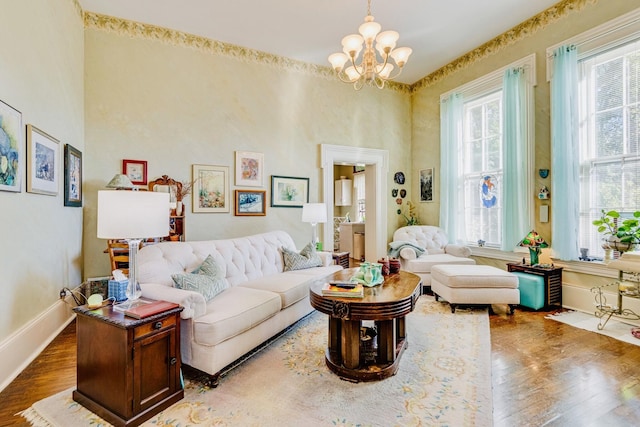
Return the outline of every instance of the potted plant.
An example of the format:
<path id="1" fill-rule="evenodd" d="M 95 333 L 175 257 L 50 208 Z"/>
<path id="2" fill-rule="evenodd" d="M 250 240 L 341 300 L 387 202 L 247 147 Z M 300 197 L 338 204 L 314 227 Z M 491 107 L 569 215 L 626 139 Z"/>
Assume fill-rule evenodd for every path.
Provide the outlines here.
<path id="1" fill-rule="evenodd" d="M 592 224 L 598 227 L 597 231 L 608 236 L 607 240 L 607 244 L 609 248 L 624 252 L 632 249 L 640 244 L 640 211 L 633 212 L 632 217 L 623 219 L 620 224 L 621 215 L 617 210 L 605 211 L 603 208 L 601 217 L 593 221 Z"/>

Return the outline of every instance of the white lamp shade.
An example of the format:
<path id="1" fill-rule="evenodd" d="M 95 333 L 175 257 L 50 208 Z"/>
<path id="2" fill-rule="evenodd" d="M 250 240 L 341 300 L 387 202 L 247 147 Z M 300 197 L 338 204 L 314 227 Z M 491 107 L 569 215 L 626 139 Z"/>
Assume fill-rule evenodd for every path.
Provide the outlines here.
<path id="1" fill-rule="evenodd" d="M 403 47 L 393 50 L 390 54 L 390 55 L 399 67 L 403 67 L 404 65 L 407 61 L 412 52 L 412 49 L 407 47 Z"/>
<path id="2" fill-rule="evenodd" d="M 344 65 L 348 60 L 348 56 L 343 53 L 334 53 L 328 57 L 329 62 L 331 63 L 333 68 L 338 71 L 340 71 L 343 69 Z"/>
<path id="3" fill-rule="evenodd" d="M 137 239 L 163 237 L 169 235 L 170 216 L 169 205 L 169 194 L 160 192 L 122 191 L 98 191 L 97 237 L 104 239 Z"/>
<path id="4" fill-rule="evenodd" d="M 372 41 L 381 30 L 381 25 L 373 21 L 362 23 L 359 28 L 359 32 L 366 41 Z"/>
<path id="5" fill-rule="evenodd" d="M 378 51 L 383 55 L 385 48 L 388 48 L 388 52 L 392 51 L 395 48 L 397 40 L 399 39 L 399 34 L 395 31 L 388 30 L 390 31 L 385 31 L 379 34 L 376 38 L 376 47 Z"/>
<path id="6" fill-rule="evenodd" d="M 362 36 L 355 34 L 350 35 L 346 36 L 342 39 L 343 52 L 351 57 L 352 55 L 355 59 L 362 49 L 364 40 L 363 40 Z"/>
<path id="7" fill-rule="evenodd" d="M 309 203 L 303 204 L 302 215 L 302 222 L 315 223 L 326 223 L 327 219 L 326 205 L 323 203 Z"/>

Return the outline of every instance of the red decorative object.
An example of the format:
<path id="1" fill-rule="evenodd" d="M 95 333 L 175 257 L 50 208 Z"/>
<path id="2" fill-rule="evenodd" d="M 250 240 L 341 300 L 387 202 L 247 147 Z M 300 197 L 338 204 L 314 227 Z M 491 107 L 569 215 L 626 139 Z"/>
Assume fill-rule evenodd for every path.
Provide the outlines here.
<path id="1" fill-rule="evenodd" d="M 139 160 L 135 160 L 123 159 L 122 173 L 128 176 L 131 181 L 134 185 L 147 185 L 147 161 Z"/>

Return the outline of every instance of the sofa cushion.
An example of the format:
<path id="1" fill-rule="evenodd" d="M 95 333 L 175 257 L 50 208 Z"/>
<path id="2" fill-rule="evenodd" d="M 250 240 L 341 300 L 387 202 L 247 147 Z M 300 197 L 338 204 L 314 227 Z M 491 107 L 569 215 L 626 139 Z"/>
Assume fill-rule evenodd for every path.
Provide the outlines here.
<path id="1" fill-rule="evenodd" d="M 424 255 L 415 259 L 406 260 L 404 264 L 404 270 L 415 273 L 430 273 L 433 267 L 437 265 L 447 264 L 462 265 L 475 265 L 475 260 L 468 258 L 463 258 L 457 257 L 447 254 L 432 254 L 428 255 Z"/>
<path id="2" fill-rule="evenodd" d="M 303 299 L 309 295 L 309 283 L 311 279 L 308 275 L 295 274 L 295 272 L 289 272 L 267 276 L 259 279 L 253 280 L 243 283 L 237 286 L 274 292 L 280 296 L 282 303 L 282 308 L 286 308 Z"/>
<path id="3" fill-rule="evenodd" d="M 518 278 L 513 274 L 495 267 L 486 265 L 437 265 L 431 270 L 432 282 L 436 281 L 450 288 L 518 288 Z"/>
<path id="4" fill-rule="evenodd" d="M 224 270 L 215 261 L 210 254 L 202 264 L 190 273 L 180 273 L 171 275 L 173 281 L 174 281 L 177 288 L 194 291 L 201 293 L 207 302 L 231 285 L 224 277 Z"/>
<path id="5" fill-rule="evenodd" d="M 273 316 L 281 310 L 281 297 L 276 293 L 263 290 L 249 288 L 241 286 L 232 286 L 207 303 L 207 313 L 193 320 L 193 337 L 198 344 L 212 346 L 238 335 L 250 329 Z"/>
<path id="6" fill-rule="evenodd" d="M 298 253 L 289 249 L 284 247 L 282 248 L 284 263 L 284 271 L 288 271 L 304 269 L 314 267 L 322 266 L 322 261 L 320 257 L 317 253 L 313 244 L 309 243 Z"/>

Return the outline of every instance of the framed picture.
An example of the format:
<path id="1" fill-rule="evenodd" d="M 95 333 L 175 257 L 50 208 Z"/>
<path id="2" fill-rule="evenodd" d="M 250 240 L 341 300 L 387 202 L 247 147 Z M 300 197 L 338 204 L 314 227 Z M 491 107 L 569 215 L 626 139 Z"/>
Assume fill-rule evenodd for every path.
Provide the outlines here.
<path id="1" fill-rule="evenodd" d="M 82 153 L 67 143 L 64 149 L 64 206 L 77 207 L 82 207 Z"/>
<path id="2" fill-rule="evenodd" d="M 235 174 L 235 185 L 238 186 L 263 187 L 264 155 L 261 153 L 238 151 L 236 151 L 235 156 L 236 169 Z"/>
<path id="3" fill-rule="evenodd" d="M 229 188 L 229 167 L 225 166 L 215 166 L 194 164 L 192 167 L 192 180 L 193 184 L 192 197 L 192 211 L 195 213 L 221 213 L 230 211 Z"/>
<path id="4" fill-rule="evenodd" d="M 301 208 L 303 204 L 309 202 L 309 178 L 278 176 L 271 175 L 271 207 L 288 207 Z"/>
<path id="5" fill-rule="evenodd" d="M 235 190 L 235 216 L 262 216 L 266 215 L 266 191 L 262 190 Z"/>
<path id="6" fill-rule="evenodd" d="M 24 163 L 23 142 L 23 136 L 22 117 L 21 113 L 4 102 L 0 101 L 0 190 L 6 191 L 17 192 L 21 192 L 21 183 L 20 179 Z"/>
<path id="7" fill-rule="evenodd" d="M 60 170 L 59 149 L 59 141 L 34 126 L 29 124 L 27 127 L 27 192 L 49 195 L 58 195 Z"/>
<path id="8" fill-rule="evenodd" d="M 128 176 L 131 181 L 134 185 L 147 185 L 147 161 L 123 159 L 122 169 L 122 173 Z"/>
<path id="9" fill-rule="evenodd" d="M 420 193 L 420 202 L 433 202 L 433 196 L 434 174 L 434 168 L 424 169 L 419 171 Z"/>

